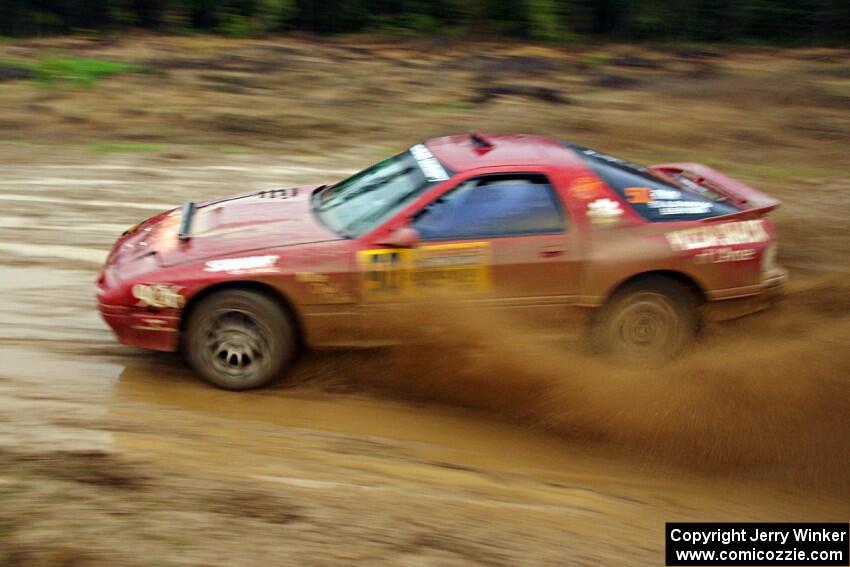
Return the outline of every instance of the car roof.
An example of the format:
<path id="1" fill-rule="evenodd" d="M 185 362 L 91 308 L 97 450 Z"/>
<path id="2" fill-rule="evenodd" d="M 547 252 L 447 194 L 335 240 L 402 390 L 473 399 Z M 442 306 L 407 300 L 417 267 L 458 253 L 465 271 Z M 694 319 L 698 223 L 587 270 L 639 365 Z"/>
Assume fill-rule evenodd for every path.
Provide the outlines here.
<path id="1" fill-rule="evenodd" d="M 475 133 L 448 136 L 429 139 L 425 144 L 436 158 L 455 173 L 483 167 L 508 166 L 548 165 L 565 167 L 581 165 L 581 159 L 575 152 L 565 146 L 558 140 L 547 136 L 519 134 L 488 135 Z"/>

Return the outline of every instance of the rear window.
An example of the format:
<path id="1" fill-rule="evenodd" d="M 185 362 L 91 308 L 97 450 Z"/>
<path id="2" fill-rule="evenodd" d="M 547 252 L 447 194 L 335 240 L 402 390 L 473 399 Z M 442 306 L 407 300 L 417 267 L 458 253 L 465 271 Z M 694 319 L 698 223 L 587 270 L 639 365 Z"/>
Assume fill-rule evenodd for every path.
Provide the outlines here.
<path id="1" fill-rule="evenodd" d="M 723 196 L 697 184 L 681 176 L 676 176 L 670 181 L 646 168 L 632 163 L 579 145 L 564 143 L 566 147 L 570 148 L 583 158 L 587 166 L 625 200 L 645 219 L 654 222 L 664 222 L 701 219 L 735 213 L 740 210 Z"/>

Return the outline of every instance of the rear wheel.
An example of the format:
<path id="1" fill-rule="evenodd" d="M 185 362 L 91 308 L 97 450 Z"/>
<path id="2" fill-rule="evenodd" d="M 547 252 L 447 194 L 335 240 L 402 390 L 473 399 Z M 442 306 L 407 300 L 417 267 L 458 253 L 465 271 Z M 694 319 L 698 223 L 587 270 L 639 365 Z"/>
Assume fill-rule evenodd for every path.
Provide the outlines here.
<path id="1" fill-rule="evenodd" d="M 696 297 L 690 289 L 677 281 L 661 276 L 648 276 L 628 284 L 621 289 L 602 307 L 593 324 L 592 339 L 594 349 L 624 360 L 643 363 L 663 362 L 677 356 L 695 336 L 698 320 Z"/>
<path id="2" fill-rule="evenodd" d="M 292 365 L 297 349 L 295 330 L 291 320 L 275 301 L 263 294 L 247 290 L 228 290 L 215 293 L 203 299 L 191 312 L 187 324 L 186 355 L 193 368 L 207 381 L 219 387 L 230 390 L 244 390 L 262 387 L 274 381 Z"/>

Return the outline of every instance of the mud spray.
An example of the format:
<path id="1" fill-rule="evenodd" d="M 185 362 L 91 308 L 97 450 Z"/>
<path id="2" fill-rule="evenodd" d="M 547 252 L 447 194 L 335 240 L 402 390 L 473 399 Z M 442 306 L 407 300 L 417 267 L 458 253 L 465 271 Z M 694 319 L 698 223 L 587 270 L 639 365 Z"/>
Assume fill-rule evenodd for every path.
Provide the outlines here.
<path id="1" fill-rule="evenodd" d="M 457 305 L 433 305 L 408 317 L 409 326 L 424 334 L 425 344 L 390 349 L 379 356 L 364 353 L 338 359 L 328 374 L 339 376 L 353 390 L 487 409 L 530 426 L 544 427 L 573 441 L 612 445 L 641 459 L 672 462 L 716 474 L 732 474 L 850 491 L 850 285 L 839 279 L 799 276 L 778 308 L 743 320 L 705 328 L 697 345 L 682 358 L 659 369 L 629 369 L 587 354 L 580 344 L 543 343 L 518 322 L 490 313 L 459 311 Z"/>

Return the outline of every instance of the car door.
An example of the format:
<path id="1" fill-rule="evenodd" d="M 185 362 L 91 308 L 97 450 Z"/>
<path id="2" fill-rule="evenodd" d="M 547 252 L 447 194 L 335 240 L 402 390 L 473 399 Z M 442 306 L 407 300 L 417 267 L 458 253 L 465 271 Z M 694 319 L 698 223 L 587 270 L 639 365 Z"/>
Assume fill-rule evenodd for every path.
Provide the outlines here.
<path id="1" fill-rule="evenodd" d="M 579 253 L 575 233 L 571 230 L 569 216 L 547 170 L 525 170 L 477 175 L 460 181 L 408 213 L 404 223 L 418 233 L 418 240 L 412 248 L 370 246 L 359 252 L 362 300 L 367 328 L 381 327 L 379 320 L 386 306 L 448 293 L 453 298 L 479 306 L 511 311 L 540 320 L 557 320 L 564 316 L 577 291 Z"/>

